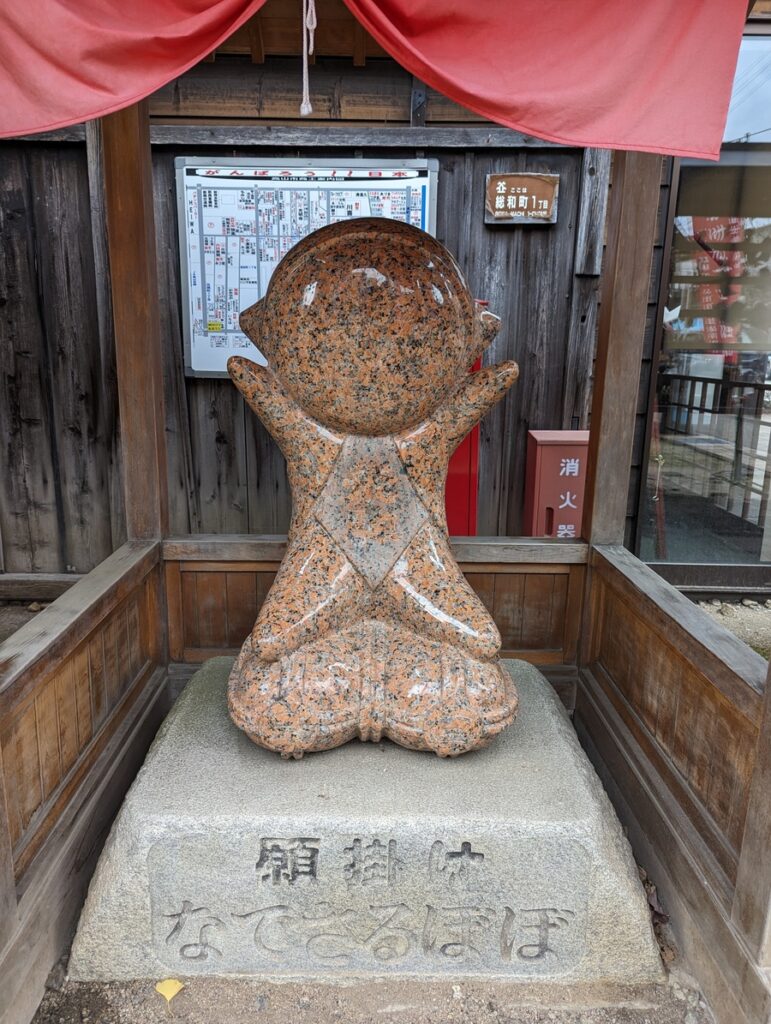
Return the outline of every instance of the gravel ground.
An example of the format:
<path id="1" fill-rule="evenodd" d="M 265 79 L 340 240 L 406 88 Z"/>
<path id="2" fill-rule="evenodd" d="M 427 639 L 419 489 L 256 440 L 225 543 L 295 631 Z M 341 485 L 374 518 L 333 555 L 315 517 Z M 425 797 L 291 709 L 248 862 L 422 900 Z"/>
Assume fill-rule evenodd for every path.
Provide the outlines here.
<path id="1" fill-rule="evenodd" d="M 18 629 L 32 619 L 46 605 L 38 602 L 0 602 L 0 642 L 6 639 Z"/>
<path id="2" fill-rule="evenodd" d="M 759 653 L 764 658 L 771 658 L 771 598 L 763 603 L 746 599 L 740 602 L 726 602 L 716 600 L 699 602 L 701 608 Z"/>
<path id="3" fill-rule="evenodd" d="M 632 993 L 625 1006 L 614 1005 L 600 998 L 594 1006 L 554 1003 L 522 1005 L 522 997 L 509 982 L 422 982 L 398 981 L 359 983 L 342 986 L 296 983 L 261 983 L 242 979 L 191 979 L 169 1004 L 156 992 L 153 981 L 113 984 L 63 983 L 60 989 L 48 991 L 32 1024 L 168 1024 L 171 1018 L 187 1024 L 413 1024 L 713 1024 L 713 1019 L 695 991 L 686 983 L 676 980 L 655 990 Z"/>

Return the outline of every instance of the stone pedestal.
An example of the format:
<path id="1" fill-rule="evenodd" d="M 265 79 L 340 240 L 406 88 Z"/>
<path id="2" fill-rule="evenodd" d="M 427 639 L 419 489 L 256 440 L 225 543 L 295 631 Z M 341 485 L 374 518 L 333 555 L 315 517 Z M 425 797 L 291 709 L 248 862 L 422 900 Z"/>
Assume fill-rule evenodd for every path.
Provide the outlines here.
<path id="1" fill-rule="evenodd" d="M 569 986 L 630 985 L 661 981 L 662 972 L 645 901 L 629 848 L 612 809 L 553 690 L 537 670 L 522 662 L 507 663 L 521 696 L 518 720 L 487 749 L 449 761 L 389 744 L 353 744 L 290 763 L 252 744 L 228 717 L 225 693 L 231 659 L 213 659 L 196 674 L 169 716 L 124 804 L 93 880 L 72 953 L 70 976 L 84 981 L 196 975 L 243 975 L 267 979 L 438 978 L 490 977 Z"/>

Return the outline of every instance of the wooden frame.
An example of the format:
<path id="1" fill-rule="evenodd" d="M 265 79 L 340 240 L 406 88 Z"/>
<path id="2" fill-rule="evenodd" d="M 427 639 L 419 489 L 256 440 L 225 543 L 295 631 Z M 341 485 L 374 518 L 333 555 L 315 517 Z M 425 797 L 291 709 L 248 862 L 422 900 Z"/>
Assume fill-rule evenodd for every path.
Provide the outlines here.
<path id="1" fill-rule="evenodd" d="M 589 553 L 575 719 L 580 736 L 597 767 L 629 833 L 638 858 L 656 882 L 691 970 L 696 974 L 721 1024 L 761 1024 L 771 1014 L 771 986 L 764 969 L 769 963 L 769 915 L 771 880 L 767 851 L 771 835 L 768 685 L 765 662 L 622 547 L 637 389 L 658 195 L 659 160 L 646 154 L 615 154 L 590 440 L 590 464 L 584 518 Z"/>
<path id="2" fill-rule="evenodd" d="M 583 542 L 530 540 L 507 542 L 492 538 L 453 538 L 452 549 L 466 577 L 498 624 L 503 640 L 503 657 L 518 657 L 543 666 L 575 666 L 579 636 L 584 570 L 588 549 Z M 235 655 L 249 632 L 286 548 L 284 537 L 237 536 L 221 537 L 207 535 L 166 539 L 162 547 L 166 579 L 170 661 L 195 664 L 217 655 Z"/>
<path id="3" fill-rule="evenodd" d="M 516 654 L 577 675 L 576 724 L 630 833 L 639 858 L 650 868 L 675 922 L 684 950 L 724 1024 L 761 1024 L 771 1011 L 769 920 L 771 873 L 765 854 L 770 838 L 771 714 L 762 661 L 706 620 L 700 611 L 620 547 L 623 535 L 637 379 L 658 196 L 660 158 L 636 153 L 615 154 L 597 360 L 585 518 L 586 542 L 461 538 L 452 542 L 457 559 L 495 611 L 496 586 L 529 579 L 564 594 L 562 632 Z M 242 611 L 237 630 L 225 619 L 226 646 L 187 642 L 184 581 L 206 577 L 204 589 L 235 577 L 241 595 L 257 588 L 256 576 L 273 572 L 283 552 L 284 539 L 273 537 L 167 537 L 163 406 L 155 386 L 160 379 L 149 158 L 150 141 L 220 145 L 266 144 L 291 147 L 321 144 L 319 128 L 149 126 L 147 104 L 140 104 L 103 120 L 101 135 L 89 128 L 93 153 L 101 148 L 119 378 L 129 542 L 0 648 L 3 769 L 0 806 L 0 976 L 14 978 L 0 993 L 1 1024 L 27 1022 L 75 917 L 104 832 L 165 708 L 169 664 L 234 649 L 248 616 Z M 512 144 L 514 133 L 490 127 L 368 129 L 326 128 L 323 145 L 473 147 Z M 599 267 L 600 252 L 587 254 L 587 266 Z M 70 128 L 55 138 L 84 137 Z M 519 136 L 520 145 L 541 144 Z"/>
<path id="4" fill-rule="evenodd" d="M 104 187 L 117 367 L 127 528 L 129 538 L 160 537 L 168 528 L 168 488 L 166 469 L 163 381 L 160 348 L 160 317 L 158 299 L 148 107 L 144 101 L 102 119 L 102 153 L 104 164 Z"/>
<path id="5" fill-rule="evenodd" d="M 768 837 L 768 740 L 764 661 L 623 548 L 599 546 L 592 551 L 575 719 L 580 738 L 594 761 L 630 837 L 638 860 L 656 882 L 662 902 L 671 916 L 678 945 L 707 996 L 720 1024 L 761 1024 L 771 1010 L 771 988 L 764 970 L 769 894 L 766 862 Z"/>
<path id="6" fill-rule="evenodd" d="M 583 522 L 584 536 L 594 544 L 623 544 L 634 423 L 650 273 L 661 173 L 661 158 L 652 154 L 636 153 L 615 153 L 610 200 L 605 270 L 603 276 Z"/>
<path id="7" fill-rule="evenodd" d="M 34 1012 L 46 978 L 74 924 L 106 830 L 167 706 L 160 553 L 157 541 L 124 545 L 0 646 L 3 674 L 0 689 L 0 910 L 0 1021 L 28 1021 Z"/>
<path id="8" fill-rule="evenodd" d="M 351 126 L 343 124 L 329 125 L 285 125 L 235 124 L 231 125 L 163 124 L 151 123 L 150 128 L 151 145 L 188 145 L 197 147 L 264 146 L 290 149 L 316 147 L 328 148 L 347 147 L 354 149 L 379 148 L 425 148 L 429 146 L 446 149 L 488 149 L 516 147 L 559 149 L 559 144 L 538 139 L 507 128 L 491 125 L 412 127 Z M 45 142 L 83 142 L 87 136 L 86 128 L 81 124 L 32 136 L 21 136 L 20 140 Z"/>

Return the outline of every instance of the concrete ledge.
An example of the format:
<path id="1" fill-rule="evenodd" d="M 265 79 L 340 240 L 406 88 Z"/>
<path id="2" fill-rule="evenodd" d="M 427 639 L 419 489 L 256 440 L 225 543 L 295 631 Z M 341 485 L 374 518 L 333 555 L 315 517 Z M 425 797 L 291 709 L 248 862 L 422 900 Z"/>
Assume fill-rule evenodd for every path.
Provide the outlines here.
<path id="1" fill-rule="evenodd" d="M 209 661 L 192 679 L 161 731 L 115 825 L 89 893 L 70 961 L 70 976 L 77 981 L 204 975 L 242 975 L 260 979 L 497 978 L 540 986 L 588 987 L 648 985 L 664 977 L 632 855 L 600 782 L 581 749 L 566 714 L 548 682 L 529 663 L 508 662 L 522 701 L 519 719 L 490 748 L 449 761 L 384 744 L 355 744 L 288 763 L 250 743 L 227 717 L 225 690 L 231 659 Z"/>

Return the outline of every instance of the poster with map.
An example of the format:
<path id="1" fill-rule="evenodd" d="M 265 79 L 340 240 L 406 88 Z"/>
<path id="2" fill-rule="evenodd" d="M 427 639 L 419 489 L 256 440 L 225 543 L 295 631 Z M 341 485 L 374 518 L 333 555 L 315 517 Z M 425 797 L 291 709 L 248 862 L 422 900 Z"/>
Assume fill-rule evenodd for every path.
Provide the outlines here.
<path id="1" fill-rule="evenodd" d="M 186 374 L 196 376 L 225 376 L 228 356 L 239 353 L 264 364 L 265 359 L 238 327 L 239 313 L 264 295 L 274 268 L 289 249 L 308 233 L 327 224 L 362 216 L 386 217 L 406 222 L 434 234 L 435 226 L 437 162 L 433 160 L 371 162 L 367 161 L 233 160 L 180 157 L 176 161 Z"/>

